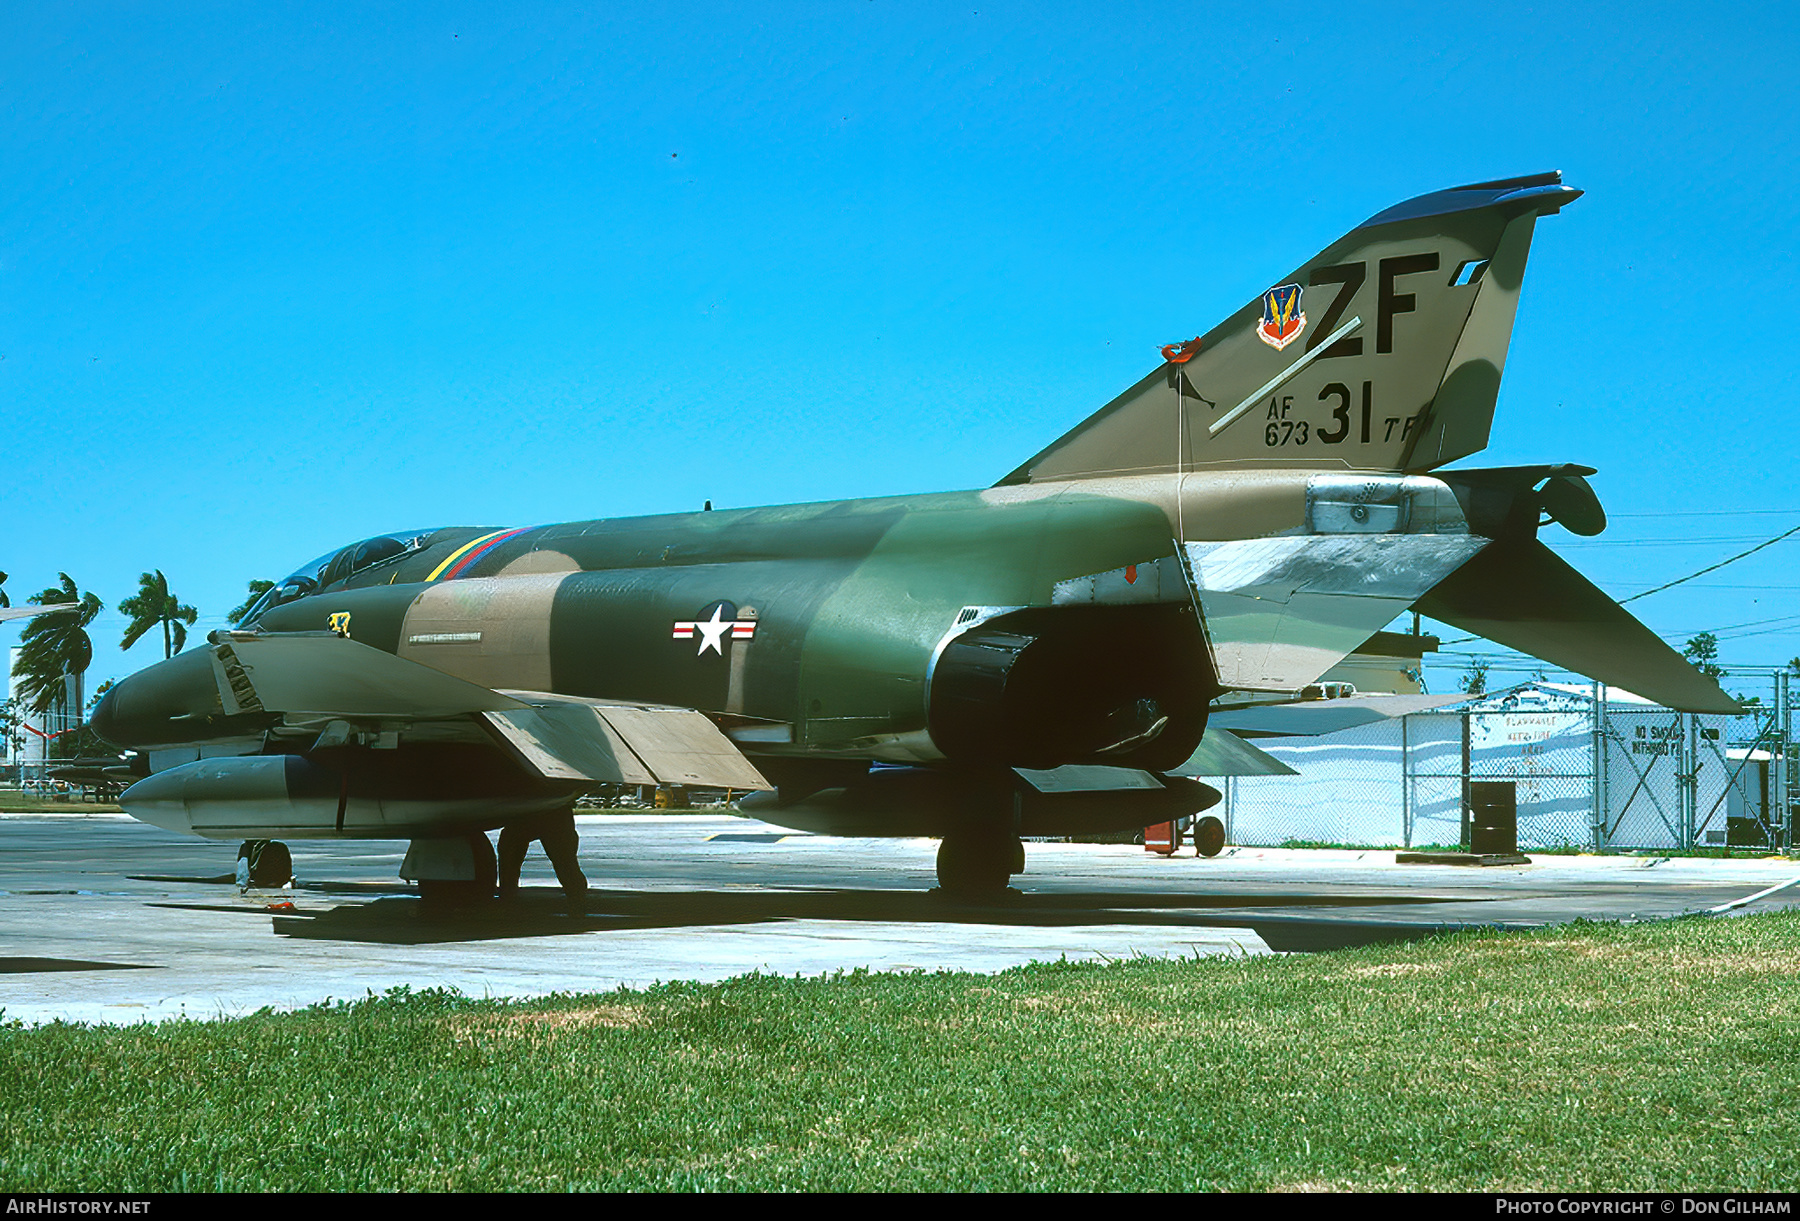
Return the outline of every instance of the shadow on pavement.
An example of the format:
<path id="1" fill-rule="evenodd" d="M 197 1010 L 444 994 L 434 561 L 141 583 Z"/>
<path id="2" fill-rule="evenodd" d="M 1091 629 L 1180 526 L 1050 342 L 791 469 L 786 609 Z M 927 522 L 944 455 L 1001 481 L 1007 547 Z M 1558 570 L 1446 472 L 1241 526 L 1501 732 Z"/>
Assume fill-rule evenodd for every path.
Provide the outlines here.
<path id="1" fill-rule="evenodd" d="M 414 898 L 384 898 L 317 912 L 275 915 L 273 932 L 285 937 L 405 945 L 809 920 L 961 924 L 1048 928 L 1068 926 L 1136 926 L 1253 929 L 1276 951 L 1310 951 L 1416 938 L 1467 925 L 1466 921 L 1442 922 L 1396 914 L 1380 920 L 1359 920 L 1334 914 L 1370 908 L 1424 908 L 1434 904 L 1478 902 L 1467 895 L 1421 896 L 1416 893 L 1339 895 L 1278 893 L 1208 895 L 1132 892 L 1012 894 L 990 906 L 961 903 L 934 891 L 881 891 L 841 889 L 640 891 L 590 890 L 580 911 L 572 911 L 558 889 L 541 887 L 523 889 L 516 900 L 452 909 L 431 908 Z"/>
<path id="2" fill-rule="evenodd" d="M 46 972 L 134 970 L 161 969 L 152 965 L 37 957 L 0 957 L 0 974 L 21 974 Z"/>

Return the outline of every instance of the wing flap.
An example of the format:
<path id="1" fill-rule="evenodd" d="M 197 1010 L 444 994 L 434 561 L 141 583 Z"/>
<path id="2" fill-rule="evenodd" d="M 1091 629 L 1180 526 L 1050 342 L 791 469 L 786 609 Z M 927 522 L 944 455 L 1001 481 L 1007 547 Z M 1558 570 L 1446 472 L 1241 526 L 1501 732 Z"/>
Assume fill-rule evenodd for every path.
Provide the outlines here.
<path id="1" fill-rule="evenodd" d="M 659 780 L 593 706 L 576 703 L 559 703 L 518 709 L 485 711 L 480 715 L 496 731 L 524 765 L 548 779 L 655 785 Z"/>
<path id="2" fill-rule="evenodd" d="M 600 716 L 629 743 L 636 755 L 666 783 L 767 791 L 774 788 L 706 715 L 690 709 L 645 706 L 601 705 Z"/>
<path id="3" fill-rule="evenodd" d="M 681 785 L 765 791 L 774 787 L 707 716 L 695 709 L 579 698 L 536 692 L 507 692 L 528 706 L 523 709 L 486 712 L 482 714 L 525 763 L 546 777 L 620 783 Z"/>

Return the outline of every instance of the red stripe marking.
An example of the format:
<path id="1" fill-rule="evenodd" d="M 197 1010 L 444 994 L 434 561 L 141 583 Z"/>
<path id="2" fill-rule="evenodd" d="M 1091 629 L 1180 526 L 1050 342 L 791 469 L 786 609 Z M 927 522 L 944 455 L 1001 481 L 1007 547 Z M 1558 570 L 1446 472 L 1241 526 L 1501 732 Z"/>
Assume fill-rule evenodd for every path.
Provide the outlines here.
<path id="1" fill-rule="evenodd" d="M 524 527 L 512 530 L 498 536 L 461 559 L 444 577 L 444 581 L 454 579 L 483 555 L 495 547 L 527 531 L 531 527 Z"/>

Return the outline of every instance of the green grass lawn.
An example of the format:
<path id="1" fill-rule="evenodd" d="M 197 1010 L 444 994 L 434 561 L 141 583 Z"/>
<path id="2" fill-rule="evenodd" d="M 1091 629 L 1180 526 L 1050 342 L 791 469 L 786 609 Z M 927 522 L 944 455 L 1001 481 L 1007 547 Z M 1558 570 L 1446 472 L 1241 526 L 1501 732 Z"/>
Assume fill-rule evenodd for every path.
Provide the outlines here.
<path id="1" fill-rule="evenodd" d="M 96 802 L 77 799 L 71 796 L 44 797 L 11 791 L 0 791 L 0 813 L 120 813 L 122 808 L 115 802 Z"/>
<path id="2" fill-rule="evenodd" d="M 0 1190 L 749 1189 L 1363 1189 L 1790 1190 L 1800 1181 L 1800 913 L 1629 926 L 1575 925 L 1528 934 L 1483 933 L 1305 957 L 1032 966 L 992 976 L 862 973 L 812 981 L 765 977 L 510 1005 L 419 993 L 291 1014 L 113 1029 L 65 1026 L 0 1029 Z"/>

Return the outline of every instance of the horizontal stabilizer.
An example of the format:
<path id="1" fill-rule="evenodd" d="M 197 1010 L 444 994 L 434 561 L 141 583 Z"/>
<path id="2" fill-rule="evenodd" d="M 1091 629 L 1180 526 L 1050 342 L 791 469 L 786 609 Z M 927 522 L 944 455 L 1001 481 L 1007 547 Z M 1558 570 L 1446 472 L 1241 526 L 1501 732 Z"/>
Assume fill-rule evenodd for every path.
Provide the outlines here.
<path id="1" fill-rule="evenodd" d="M 1741 706 L 1632 615 L 1537 540 L 1509 540 L 1493 544 L 1440 583 L 1414 605 L 1420 613 L 1591 678 L 1627 690 L 1659 704 L 1684 711 L 1727 714 L 1741 712 Z"/>
<path id="2" fill-rule="evenodd" d="M 1246 737 L 1319 736 L 1465 701 L 1470 697 L 1460 694 L 1443 696 L 1415 695 L 1348 696 L 1334 699 L 1255 704 L 1212 711 L 1206 736 L 1210 737 L 1215 727 Z"/>
<path id="3" fill-rule="evenodd" d="M 1170 774 L 1194 777 L 1204 776 L 1287 775 L 1299 774 L 1295 769 L 1245 741 L 1229 730 L 1209 725 L 1198 747 L 1186 762 L 1169 770 Z"/>
<path id="4" fill-rule="evenodd" d="M 711 720 L 695 709 L 591 700 L 532 692 L 513 692 L 527 707 L 489 711 L 482 714 L 526 765 L 547 778 L 614 783 L 701 786 L 751 791 L 774 788 Z"/>
<path id="5" fill-rule="evenodd" d="M 1153 774 L 1142 770 L 1101 765 L 1072 764 L 1050 769 L 1015 768 L 1016 773 L 1040 793 L 1091 792 L 1114 792 L 1132 790 L 1160 791 L 1163 786 Z"/>
<path id="6" fill-rule="evenodd" d="M 333 633 L 213 633 L 210 649 L 223 709 L 229 715 L 253 712 L 327 715 L 338 718 L 441 719 L 487 710 L 522 707 L 519 702 L 489 689 Z"/>

